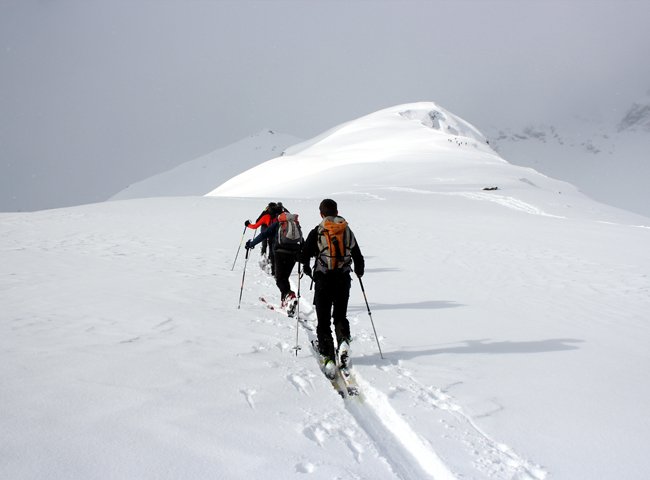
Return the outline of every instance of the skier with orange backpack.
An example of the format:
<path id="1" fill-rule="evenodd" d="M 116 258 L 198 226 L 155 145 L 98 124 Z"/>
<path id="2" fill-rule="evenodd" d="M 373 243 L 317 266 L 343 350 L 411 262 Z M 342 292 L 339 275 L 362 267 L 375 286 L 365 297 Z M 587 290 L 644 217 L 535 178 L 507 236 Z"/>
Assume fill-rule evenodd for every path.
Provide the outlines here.
<path id="1" fill-rule="evenodd" d="M 314 304 L 318 320 L 317 329 L 318 343 L 314 345 L 321 355 L 322 369 L 332 379 L 337 369 L 336 357 L 339 359 L 338 365 L 344 369 L 348 367 L 351 336 L 349 322 L 347 318 L 347 309 L 351 284 L 350 272 L 354 269 L 354 273 L 360 278 L 364 275 L 365 261 L 355 237 L 344 218 L 339 216 L 337 204 L 333 199 L 324 199 L 318 208 L 323 221 L 308 234 L 299 258 L 305 274 L 313 278 L 315 285 Z M 331 321 L 333 320 L 338 348 L 335 348 L 331 330 Z M 312 257 L 316 257 L 313 274 L 309 262 Z"/>

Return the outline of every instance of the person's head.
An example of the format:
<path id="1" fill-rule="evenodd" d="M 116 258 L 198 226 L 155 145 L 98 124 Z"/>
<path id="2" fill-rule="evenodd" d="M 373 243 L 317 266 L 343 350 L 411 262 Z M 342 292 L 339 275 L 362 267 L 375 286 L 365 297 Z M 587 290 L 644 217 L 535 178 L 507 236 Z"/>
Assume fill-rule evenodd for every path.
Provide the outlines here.
<path id="1" fill-rule="evenodd" d="M 277 204 L 274 202 L 270 202 L 267 206 L 265 210 L 268 212 L 272 212 L 276 207 Z"/>
<path id="2" fill-rule="evenodd" d="M 319 210 L 322 217 L 334 216 L 338 216 L 338 210 L 336 201 L 329 199 L 325 199 L 321 201 L 319 206 Z"/>
<path id="3" fill-rule="evenodd" d="M 276 217 L 280 215 L 284 210 L 281 205 L 280 205 L 276 203 L 270 212 L 270 213 L 272 217 Z"/>

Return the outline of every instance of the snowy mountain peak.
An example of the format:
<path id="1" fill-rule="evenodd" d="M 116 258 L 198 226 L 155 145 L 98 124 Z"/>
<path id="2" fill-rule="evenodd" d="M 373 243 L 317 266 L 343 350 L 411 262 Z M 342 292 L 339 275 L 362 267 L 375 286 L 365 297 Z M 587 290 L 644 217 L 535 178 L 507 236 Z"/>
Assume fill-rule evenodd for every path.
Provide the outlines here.
<path id="1" fill-rule="evenodd" d="M 486 144 L 486 139 L 481 132 L 472 125 L 447 111 L 433 104 L 423 103 L 425 104 L 413 104 L 411 108 L 400 111 L 399 115 L 410 120 L 416 120 L 425 126 L 453 136 L 458 136 L 467 137 Z"/>
<path id="2" fill-rule="evenodd" d="M 546 176 L 532 169 L 509 164 L 490 147 L 482 133 L 471 124 L 432 102 L 420 102 L 387 108 L 337 126 L 312 139 L 286 149 L 281 156 L 271 159 L 232 178 L 213 190 L 207 196 L 230 197 L 259 197 L 267 199 L 292 198 L 310 198 L 349 195 L 388 200 L 397 192 L 409 192 L 414 195 L 455 195 L 533 214 L 561 217 L 569 216 L 587 218 L 609 219 L 617 217 L 608 206 L 600 205 L 581 194 L 573 185 Z"/>
<path id="3" fill-rule="evenodd" d="M 362 185 L 379 185 L 391 183 L 408 173 L 403 180 L 407 185 L 412 183 L 414 169 L 423 171 L 419 178 L 429 184 L 435 177 L 440 182 L 454 182 L 452 178 L 440 177 L 450 166 L 449 161 L 465 163 L 475 161 L 481 164 L 501 164 L 505 163 L 488 145 L 483 135 L 472 125 L 431 102 L 422 102 L 393 107 L 378 111 L 335 127 L 312 139 L 287 149 L 284 156 L 273 159 L 237 176 L 215 189 L 208 195 L 235 196 L 301 195 L 305 192 L 318 195 L 334 191 L 355 189 Z"/>
<path id="4" fill-rule="evenodd" d="M 476 147 L 494 153 L 487 145 L 485 137 L 472 125 L 432 102 L 419 102 L 390 107 L 339 125 L 311 139 L 287 149 L 286 155 L 323 153 L 354 146 L 355 151 L 360 145 L 370 146 L 368 140 L 387 150 L 382 155 L 381 151 L 374 152 L 383 158 L 396 154 L 408 144 L 409 138 L 416 138 L 420 141 L 439 142 L 469 142 Z M 395 151 L 392 147 L 399 147 Z"/>

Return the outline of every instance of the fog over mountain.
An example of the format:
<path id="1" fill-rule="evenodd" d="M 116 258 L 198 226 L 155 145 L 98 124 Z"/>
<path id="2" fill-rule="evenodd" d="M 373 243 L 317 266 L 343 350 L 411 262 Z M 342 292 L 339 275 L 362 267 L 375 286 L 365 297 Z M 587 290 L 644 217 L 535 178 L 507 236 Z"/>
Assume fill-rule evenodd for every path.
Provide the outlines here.
<path id="1" fill-rule="evenodd" d="M 394 105 L 432 99 L 484 130 L 510 128 L 519 133 L 528 125 L 553 125 L 578 115 L 588 119 L 615 118 L 619 123 L 650 86 L 650 58 L 649 2 L 620 0 L 590 1 L 399 1 L 200 1 L 4 0 L 0 6 L 0 210 L 35 210 L 104 200 L 131 185 L 267 129 L 308 139 L 351 119 Z M 631 112 L 630 121 L 644 111 Z"/>

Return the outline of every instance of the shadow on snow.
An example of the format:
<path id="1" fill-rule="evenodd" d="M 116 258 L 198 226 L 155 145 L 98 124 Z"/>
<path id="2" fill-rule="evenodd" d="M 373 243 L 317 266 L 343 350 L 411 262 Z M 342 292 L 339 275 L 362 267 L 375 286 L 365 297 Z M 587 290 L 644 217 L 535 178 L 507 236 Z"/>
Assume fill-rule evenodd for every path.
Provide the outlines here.
<path id="1" fill-rule="evenodd" d="M 409 351 L 393 351 L 384 353 L 385 360 L 381 360 L 378 353 L 354 359 L 354 364 L 363 365 L 375 365 L 388 362 L 394 364 L 401 360 L 409 360 L 418 357 L 445 354 L 521 354 L 542 353 L 573 350 L 580 348 L 576 345 L 585 341 L 578 339 L 561 339 L 553 339 L 517 342 L 509 341 L 469 340 L 455 346 Z"/>
<path id="2" fill-rule="evenodd" d="M 463 304 L 459 304 L 451 301 L 424 301 L 420 302 L 387 304 L 370 302 L 371 311 L 380 310 L 418 309 L 435 309 L 452 308 L 464 306 Z M 348 312 L 368 311 L 365 304 L 360 305 L 349 305 Z"/>

